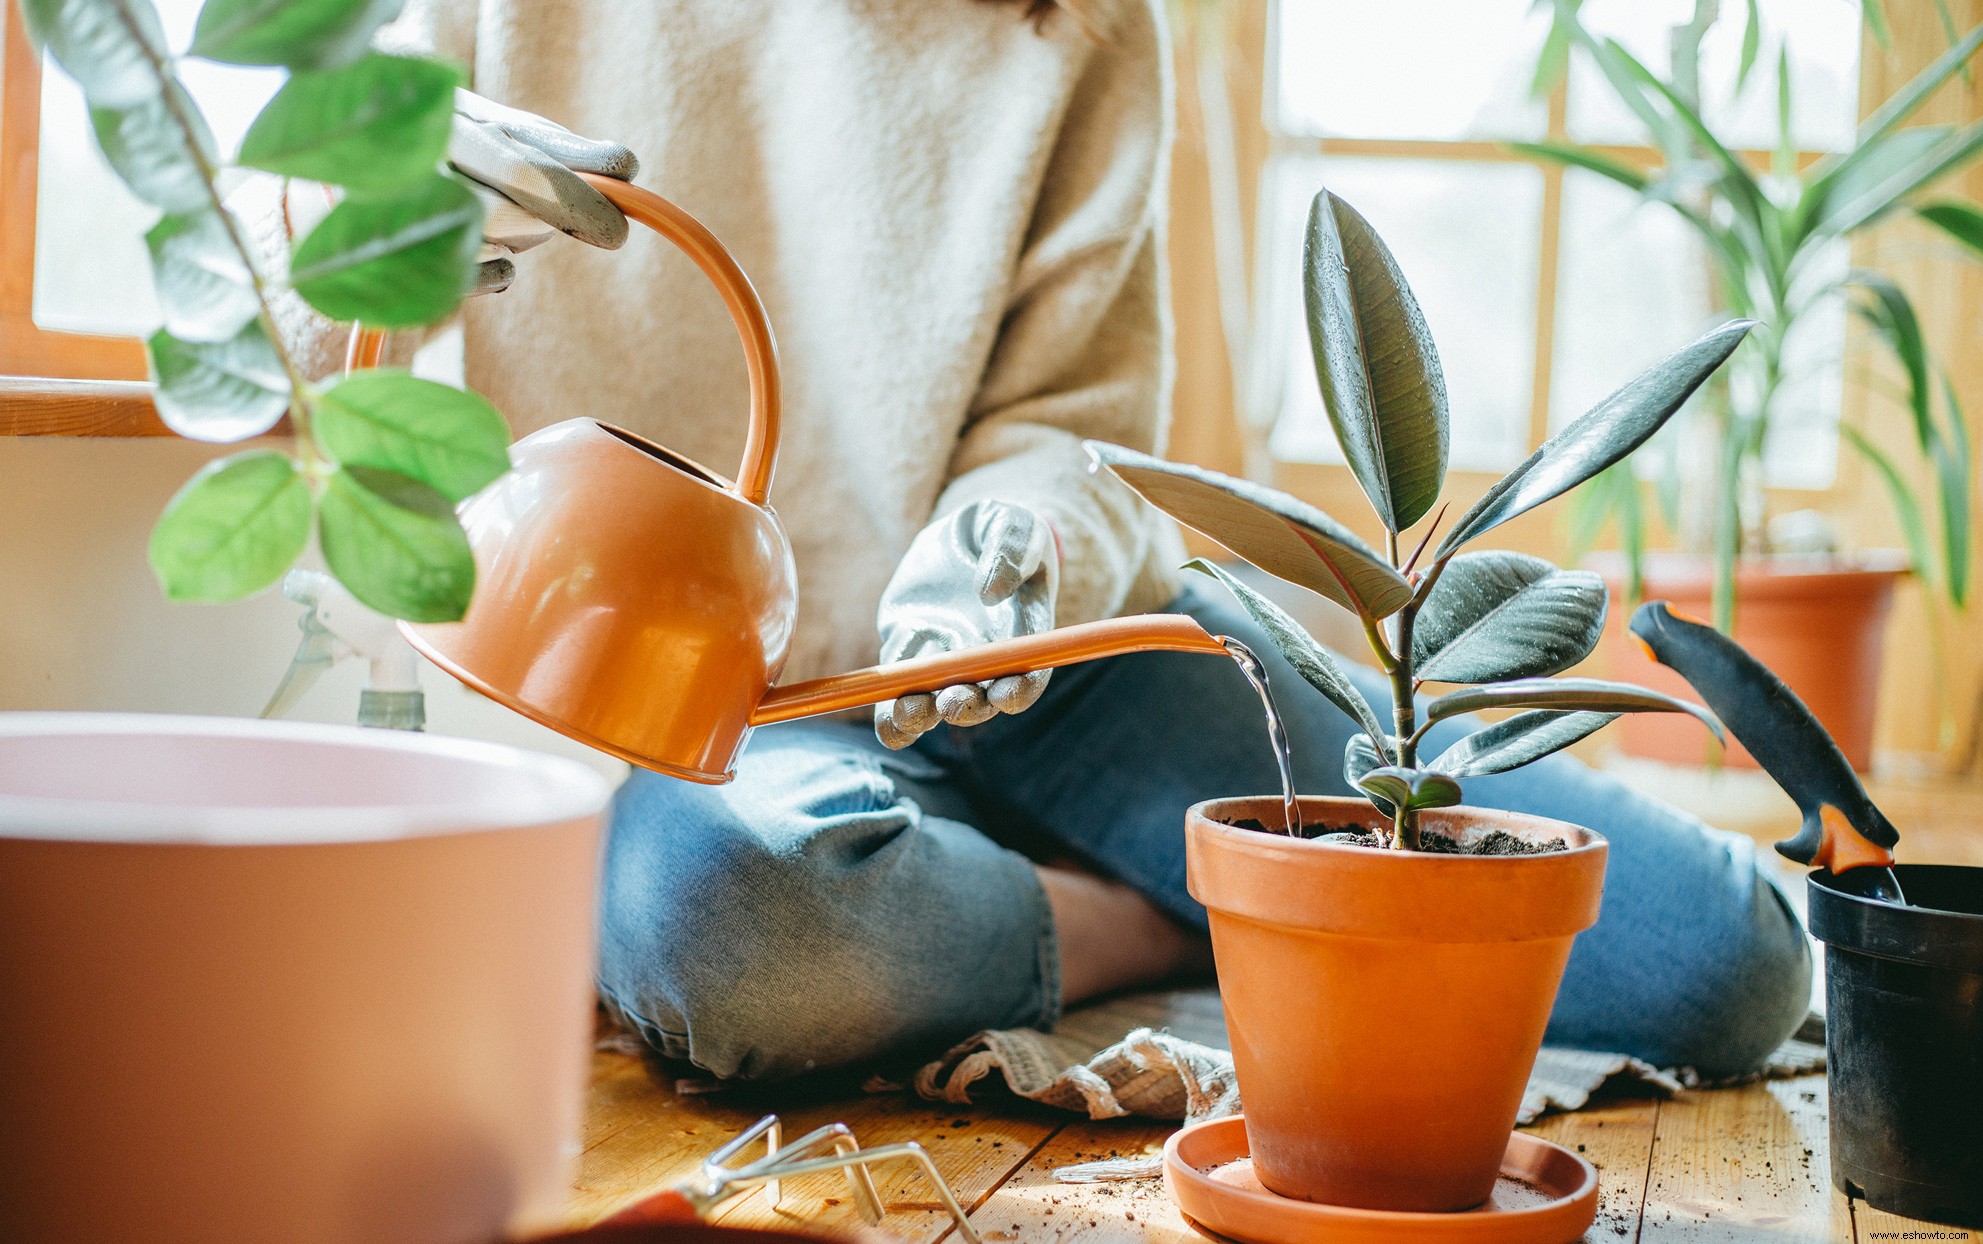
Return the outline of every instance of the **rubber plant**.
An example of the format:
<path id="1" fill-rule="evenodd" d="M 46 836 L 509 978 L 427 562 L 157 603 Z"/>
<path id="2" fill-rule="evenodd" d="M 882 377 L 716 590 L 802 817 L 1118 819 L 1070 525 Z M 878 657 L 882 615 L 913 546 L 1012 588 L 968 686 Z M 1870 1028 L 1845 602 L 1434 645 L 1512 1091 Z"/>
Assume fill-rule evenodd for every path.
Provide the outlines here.
<path id="1" fill-rule="evenodd" d="M 506 424 L 480 396 L 391 369 L 368 370 L 323 384 L 303 374 L 276 329 L 270 298 L 285 285 L 330 318 L 398 329 L 432 323 L 448 315 L 471 286 L 481 234 L 481 204 L 443 165 L 460 70 L 440 60 L 374 53 L 370 36 L 400 8 L 400 0 L 207 0 L 186 55 L 229 64 L 284 67 L 289 77 L 249 127 L 232 164 L 338 187 L 340 201 L 294 248 L 285 274 L 265 271 L 219 188 L 227 164 L 196 101 L 184 90 L 151 0 L 22 0 L 30 34 L 83 89 L 96 140 L 107 162 L 133 194 L 162 213 L 146 237 L 163 325 L 147 342 L 156 408 L 174 433 L 206 442 L 236 442 L 271 432 L 286 415 L 292 449 L 255 448 L 216 460 L 199 471 L 172 499 L 152 533 L 148 554 L 167 595 L 176 600 L 225 602 L 271 585 L 304 553 L 314 529 L 329 570 L 358 598 L 383 613 L 420 622 L 461 617 L 474 587 L 474 565 L 453 505 L 508 469 Z"/>
<path id="2" fill-rule="evenodd" d="M 1778 145 L 1767 171 L 1754 170 L 1703 118 L 1700 107 L 1700 47 L 1721 6 L 1699 0 L 1693 18 L 1672 30 L 1672 73 L 1661 78 L 1615 40 L 1595 37 L 1580 20 L 1580 0 L 1537 0 L 1554 18 L 1536 81 L 1545 89 L 1561 76 L 1573 48 L 1588 56 L 1609 89 L 1642 125 L 1662 161 L 1648 170 L 1621 161 L 1601 148 L 1558 142 L 1517 143 L 1514 151 L 1599 175 L 1678 215 L 1703 241 L 1720 309 L 1763 322 L 1730 367 L 1745 383 L 1716 385 L 1704 411 L 1713 422 L 1713 478 L 1682 482 L 1706 487 L 1688 511 L 1713 515 L 1704 539 L 1714 565 L 1714 622 L 1725 633 L 1734 624 L 1736 559 L 1761 549 L 1761 455 L 1786 377 L 1785 346 L 1815 309 L 1842 292 L 1900 368 L 1913 440 L 1933 473 L 1938 542 L 1893 458 L 1856 429 L 1841 428 L 1846 440 L 1872 464 L 1890 494 L 1915 570 L 1960 609 L 1969 597 L 1974 457 L 1953 385 L 1934 363 L 1909 297 L 1889 275 L 1871 267 L 1829 274 L 1823 257 L 1906 209 L 1983 255 L 1983 211 L 1965 201 L 1922 202 L 1924 191 L 1983 157 L 1983 123 L 1906 125 L 1922 106 L 1983 47 L 1983 25 L 1958 38 L 1946 8 L 1940 12 L 1951 46 L 1862 121 L 1852 146 L 1800 168 L 1791 124 L 1793 91 L 1787 41 L 1777 47 Z M 1625 539 L 1633 597 L 1639 596 L 1642 518 L 1638 490 L 1620 475 L 1591 496 L 1616 516 Z M 1761 50 L 1761 19 L 1753 2 L 1747 8 L 1736 90 L 1745 88 Z M 1884 47 L 1890 40 L 1881 4 L 1865 0 L 1865 22 Z"/>
<path id="3" fill-rule="evenodd" d="M 1601 637 L 1608 597 L 1600 576 L 1510 551 L 1462 551 L 1472 541 L 1623 460 L 1655 433 L 1750 333 L 1752 322 L 1733 320 L 1673 353 L 1570 423 L 1489 489 L 1432 545 L 1446 509 L 1442 505 L 1409 555 L 1401 556 L 1401 536 L 1439 504 L 1449 441 L 1447 393 L 1438 355 L 1415 297 L 1383 240 L 1351 206 L 1324 189 L 1313 201 L 1305 234 L 1304 281 L 1308 327 L 1322 399 L 1347 463 L 1386 532 L 1382 554 L 1326 513 L 1271 488 L 1094 441 L 1091 453 L 1145 499 L 1268 574 L 1319 595 L 1357 615 L 1393 695 L 1387 722 L 1357 689 L 1338 660 L 1277 605 L 1220 566 L 1199 559 L 1189 567 L 1220 580 L 1259 623 L 1303 678 L 1361 726 L 1344 756 L 1346 778 L 1391 820 L 1390 847 L 1417 848 L 1419 810 L 1460 804 L 1463 780 L 1520 767 L 1582 739 L 1626 712 L 1693 713 L 1719 736 L 1720 724 L 1699 706 L 1635 685 L 1560 674 L 1583 659 Z M 1447 718 L 1486 709 L 1522 710 L 1469 734 L 1433 758 L 1419 754 L 1428 729 Z M 1425 684 L 1459 684 L 1420 704 Z"/>

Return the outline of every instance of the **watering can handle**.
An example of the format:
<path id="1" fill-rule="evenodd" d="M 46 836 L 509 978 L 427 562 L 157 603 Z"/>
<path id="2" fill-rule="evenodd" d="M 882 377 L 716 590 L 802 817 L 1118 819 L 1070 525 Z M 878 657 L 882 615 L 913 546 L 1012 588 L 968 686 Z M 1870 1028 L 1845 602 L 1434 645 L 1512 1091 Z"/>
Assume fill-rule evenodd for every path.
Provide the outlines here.
<path id="1" fill-rule="evenodd" d="M 780 435 L 781 391 L 776 345 L 764 307 L 747 275 L 720 241 L 694 217 L 659 194 L 620 180 L 589 173 L 578 173 L 631 219 L 654 230 L 683 250 L 717 288 L 735 324 L 744 349 L 750 390 L 749 426 L 734 491 L 754 505 L 766 505 L 775 468 Z M 378 365 L 384 348 L 384 330 L 354 327 L 345 362 L 347 371 Z"/>

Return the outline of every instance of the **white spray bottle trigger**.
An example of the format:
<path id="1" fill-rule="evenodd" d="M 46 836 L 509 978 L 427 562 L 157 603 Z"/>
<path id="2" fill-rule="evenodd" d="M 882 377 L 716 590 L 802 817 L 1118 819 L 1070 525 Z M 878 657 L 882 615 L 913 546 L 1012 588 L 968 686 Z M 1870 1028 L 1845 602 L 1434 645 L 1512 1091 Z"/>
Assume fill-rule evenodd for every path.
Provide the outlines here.
<path id="1" fill-rule="evenodd" d="M 424 724 L 424 701 L 418 675 L 418 656 L 399 633 L 394 621 L 362 604 L 327 573 L 298 568 L 287 573 L 281 587 L 285 597 L 307 608 L 298 625 L 304 635 L 289 669 L 262 715 L 267 718 L 288 711 L 322 672 L 344 658 L 358 656 L 370 662 L 368 686 L 361 695 L 358 724 L 417 730 Z"/>

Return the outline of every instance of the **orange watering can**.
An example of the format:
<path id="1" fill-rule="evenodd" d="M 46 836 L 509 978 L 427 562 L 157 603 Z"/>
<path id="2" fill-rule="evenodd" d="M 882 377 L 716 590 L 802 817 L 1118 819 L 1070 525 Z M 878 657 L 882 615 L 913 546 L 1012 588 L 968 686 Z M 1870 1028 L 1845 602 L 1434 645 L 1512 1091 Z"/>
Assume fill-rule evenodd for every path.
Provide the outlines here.
<path id="1" fill-rule="evenodd" d="M 1130 652 L 1156 650 L 1227 653 L 1221 642 L 1184 615 L 1144 615 L 1107 620 L 799 683 L 778 686 L 798 606 L 788 537 L 768 502 L 779 442 L 780 388 L 775 345 L 762 303 L 733 257 L 702 224 L 657 194 L 614 179 L 586 177 L 628 216 L 679 245 L 718 288 L 743 340 L 750 383 L 749 425 L 742 463 L 734 482 L 621 428 L 585 417 L 547 427 L 511 447 L 513 470 L 461 505 L 460 511 L 479 573 L 473 603 L 460 623 L 400 625 L 412 646 L 469 687 L 580 742 L 650 769 L 703 783 L 727 782 L 751 727 L 887 701 L 898 696 Z M 353 363 L 376 364 L 382 339 L 369 333 L 354 339 Z"/>

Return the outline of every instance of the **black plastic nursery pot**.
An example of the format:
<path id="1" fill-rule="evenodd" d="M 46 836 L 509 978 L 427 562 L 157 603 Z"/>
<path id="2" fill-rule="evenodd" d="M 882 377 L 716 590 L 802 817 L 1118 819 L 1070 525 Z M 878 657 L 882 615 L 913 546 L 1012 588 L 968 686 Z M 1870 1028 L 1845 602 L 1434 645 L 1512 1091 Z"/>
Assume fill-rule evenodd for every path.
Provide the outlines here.
<path id="1" fill-rule="evenodd" d="M 1893 869 L 1910 903 L 1906 907 L 1860 896 L 1854 874 L 1813 873 L 1808 884 L 1811 933 L 1826 945 L 1827 1042 L 1832 1182 L 1881 1210 L 1945 1224 L 1983 1227 L 1983 868 L 1903 864 Z"/>

